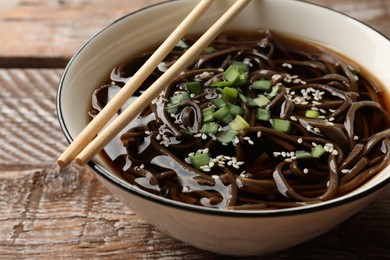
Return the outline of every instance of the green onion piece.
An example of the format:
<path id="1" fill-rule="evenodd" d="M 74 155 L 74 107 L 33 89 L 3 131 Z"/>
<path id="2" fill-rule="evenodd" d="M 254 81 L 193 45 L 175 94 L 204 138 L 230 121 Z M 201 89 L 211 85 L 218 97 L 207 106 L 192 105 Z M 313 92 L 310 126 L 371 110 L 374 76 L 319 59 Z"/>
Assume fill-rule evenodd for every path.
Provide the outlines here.
<path id="1" fill-rule="evenodd" d="M 239 133 L 239 132 L 232 129 L 228 129 L 227 131 L 223 132 L 222 133 L 218 135 L 217 140 L 218 142 L 226 144 L 232 141 Z"/>
<path id="2" fill-rule="evenodd" d="M 273 83 L 269 80 L 264 79 L 260 79 L 260 80 L 253 82 L 253 84 L 251 86 L 252 89 L 259 90 L 267 92 L 271 90 L 272 84 Z"/>
<path id="3" fill-rule="evenodd" d="M 360 73 L 359 69 L 358 68 L 351 65 L 348 65 L 347 67 L 349 71 L 355 75 L 359 75 Z"/>
<path id="4" fill-rule="evenodd" d="M 312 153 L 311 153 L 307 151 L 301 150 L 299 150 L 295 152 L 295 157 L 298 159 L 311 159 L 313 158 Z"/>
<path id="5" fill-rule="evenodd" d="M 210 123 L 203 124 L 202 128 L 200 130 L 201 133 L 209 133 L 214 134 L 218 132 L 220 126 L 217 123 L 213 122 L 208 122 Z"/>
<path id="6" fill-rule="evenodd" d="M 239 97 L 242 102 L 246 105 L 250 107 L 256 107 L 257 105 L 251 98 L 247 97 L 244 95 L 240 93 L 239 92 Z"/>
<path id="7" fill-rule="evenodd" d="M 291 122 L 289 120 L 277 119 L 271 119 L 271 124 L 273 129 L 280 132 L 285 133 L 289 133 L 291 129 Z"/>
<path id="8" fill-rule="evenodd" d="M 244 72 L 249 72 L 249 65 L 243 62 L 239 61 L 233 61 L 231 62 L 231 66 L 232 66 L 236 67 L 240 69 Z"/>
<path id="9" fill-rule="evenodd" d="M 320 115 L 319 111 L 315 110 L 306 110 L 305 115 L 305 117 L 310 118 L 316 119 L 319 118 L 319 113 Z"/>
<path id="10" fill-rule="evenodd" d="M 256 113 L 256 119 L 258 120 L 265 121 L 269 121 L 271 116 L 271 111 L 267 109 L 259 108 L 257 108 Z"/>
<path id="11" fill-rule="evenodd" d="M 260 106 L 258 107 L 263 108 L 269 104 L 270 102 L 270 100 L 266 97 L 264 95 L 260 95 L 256 98 L 252 100 L 258 105 L 256 106 Z"/>
<path id="12" fill-rule="evenodd" d="M 166 112 L 169 114 L 173 114 L 177 113 L 179 109 L 179 105 L 173 105 L 175 106 L 169 105 L 165 107 Z"/>
<path id="13" fill-rule="evenodd" d="M 274 87 L 273 85 L 271 92 L 269 93 L 267 93 L 267 98 L 271 100 L 273 97 L 277 96 L 278 92 L 279 94 L 280 89 L 279 85 L 275 85 Z"/>
<path id="14" fill-rule="evenodd" d="M 217 111 L 213 113 L 213 116 L 219 120 L 220 121 L 226 124 L 233 120 L 234 119 L 232 114 L 230 113 L 228 108 L 225 106 L 220 107 Z"/>
<path id="15" fill-rule="evenodd" d="M 198 94 L 203 93 L 203 91 L 201 83 L 199 82 L 193 81 L 195 82 L 187 82 L 186 85 L 187 89 L 191 92 L 197 95 Z"/>
<path id="16" fill-rule="evenodd" d="M 214 121 L 214 117 L 213 114 L 215 111 L 215 107 L 213 106 L 209 106 L 211 107 L 208 107 L 202 110 L 203 120 L 203 122 L 207 123 L 208 122 Z"/>
<path id="17" fill-rule="evenodd" d="M 237 79 L 233 85 L 234 87 L 238 87 L 246 84 L 249 77 L 250 76 L 246 73 L 242 73 L 244 74 L 240 74 L 239 78 Z"/>
<path id="18" fill-rule="evenodd" d="M 183 40 L 178 40 L 180 41 L 176 44 L 176 48 L 177 47 L 184 49 L 188 49 L 189 47 L 189 45 Z"/>
<path id="19" fill-rule="evenodd" d="M 314 158 L 319 158 L 326 152 L 323 146 L 321 145 L 315 145 L 317 146 L 313 147 L 311 153 Z"/>
<path id="20" fill-rule="evenodd" d="M 226 104 L 227 103 L 220 98 L 216 98 L 211 101 L 213 105 L 214 105 L 219 108 L 225 106 Z"/>
<path id="21" fill-rule="evenodd" d="M 200 170 L 202 166 L 208 166 L 211 158 L 209 153 L 203 153 L 199 154 L 196 154 L 192 156 L 190 156 L 190 160 L 193 167 L 199 170 Z"/>
<path id="22" fill-rule="evenodd" d="M 226 81 L 215 81 L 217 82 L 213 82 L 211 85 L 211 86 L 220 87 L 227 87 L 232 86 L 234 82 Z"/>
<path id="23" fill-rule="evenodd" d="M 173 107 L 174 106 L 178 105 L 183 102 L 191 99 L 190 96 L 191 95 L 187 92 L 182 92 L 182 93 L 170 97 L 170 103 Z"/>
<path id="24" fill-rule="evenodd" d="M 181 127 L 180 132 L 185 135 L 190 135 L 191 137 L 194 133 L 194 132 L 187 128 L 182 128 Z"/>
<path id="25" fill-rule="evenodd" d="M 238 96 L 239 92 L 236 88 L 226 87 L 223 89 L 222 96 L 222 100 L 229 103 L 235 103 L 236 100 Z"/>
<path id="26" fill-rule="evenodd" d="M 237 115 L 234 119 L 234 120 L 229 123 L 229 127 L 233 130 L 237 131 L 241 131 L 250 127 L 250 126 L 246 121 L 246 120 L 239 115 Z"/>
<path id="27" fill-rule="evenodd" d="M 237 79 L 238 81 L 239 76 L 244 73 L 241 69 L 235 66 L 230 65 L 223 74 L 223 78 L 227 81 L 230 82 L 232 82 L 233 85 Z"/>
<path id="28" fill-rule="evenodd" d="M 244 109 L 242 107 L 229 103 L 227 103 L 226 106 L 229 110 L 230 113 L 234 116 L 239 115 L 243 115 L 244 113 Z"/>
<path id="29" fill-rule="evenodd" d="M 204 50 L 204 52 L 209 54 L 214 52 L 217 50 L 215 48 L 211 46 L 207 46 Z"/>

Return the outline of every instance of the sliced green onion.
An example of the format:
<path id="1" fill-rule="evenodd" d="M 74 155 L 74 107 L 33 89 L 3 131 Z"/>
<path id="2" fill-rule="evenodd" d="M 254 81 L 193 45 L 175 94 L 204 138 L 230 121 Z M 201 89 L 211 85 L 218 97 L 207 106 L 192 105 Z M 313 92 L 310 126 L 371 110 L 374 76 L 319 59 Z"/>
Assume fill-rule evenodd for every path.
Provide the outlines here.
<path id="1" fill-rule="evenodd" d="M 307 151 L 301 150 L 299 150 L 295 152 L 295 157 L 298 159 L 312 159 L 313 157 L 312 153 L 311 153 Z"/>
<path id="2" fill-rule="evenodd" d="M 188 49 L 189 47 L 189 45 L 183 40 L 178 40 L 180 41 L 176 44 L 176 48 L 177 47 L 184 49 Z"/>
<path id="3" fill-rule="evenodd" d="M 232 141 L 239 133 L 239 132 L 232 129 L 228 129 L 227 131 L 223 132 L 222 133 L 218 135 L 217 140 L 218 142 L 226 144 Z"/>
<path id="4" fill-rule="evenodd" d="M 241 131 L 250 127 L 250 126 L 246 121 L 246 120 L 239 115 L 237 115 L 234 119 L 234 120 L 229 123 L 229 127 L 233 130 L 237 131 Z"/>
<path id="5" fill-rule="evenodd" d="M 240 93 L 239 92 L 239 97 L 242 102 L 246 105 L 250 107 L 256 107 L 257 105 L 251 98 L 247 97 L 244 95 Z"/>
<path id="6" fill-rule="evenodd" d="M 278 94 L 280 90 L 280 86 L 279 85 L 275 85 L 274 87 L 273 85 L 271 92 L 269 93 L 267 93 L 267 97 L 268 99 L 272 99 L 274 97 L 278 95 L 276 94 Z"/>
<path id="7" fill-rule="evenodd" d="M 177 113 L 179 109 L 179 105 L 173 105 L 175 106 L 169 105 L 165 107 L 166 112 L 169 114 L 173 114 Z"/>
<path id="8" fill-rule="evenodd" d="M 318 112 L 320 111 L 314 110 L 306 110 L 305 115 L 305 117 L 310 118 L 316 119 L 319 118 L 320 113 Z"/>
<path id="9" fill-rule="evenodd" d="M 230 113 L 234 116 L 239 115 L 243 115 L 244 113 L 244 109 L 242 107 L 229 103 L 227 103 L 226 106 L 229 110 Z"/>
<path id="10" fill-rule="evenodd" d="M 250 76 L 246 73 L 242 73 L 244 74 L 240 74 L 240 75 L 233 85 L 234 87 L 238 87 L 246 84 L 249 77 Z"/>
<path id="11" fill-rule="evenodd" d="M 234 82 L 226 81 L 216 81 L 212 83 L 211 86 L 220 87 L 225 87 L 232 86 Z"/>
<path id="12" fill-rule="evenodd" d="M 220 121 L 227 124 L 228 123 L 233 120 L 233 116 L 229 111 L 229 109 L 225 106 L 220 107 L 217 111 L 213 113 L 213 116 L 219 120 Z"/>
<path id="13" fill-rule="evenodd" d="M 258 107 L 263 108 L 269 104 L 270 102 L 270 100 L 266 97 L 264 95 L 260 95 L 256 98 L 252 100 L 258 105 L 256 106 L 260 106 Z"/>
<path id="14" fill-rule="evenodd" d="M 252 89 L 259 90 L 267 92 L 271 90 L 272 84 L 273 83 L 269 80 L 263 79 L 259 79 L 261 80 L 256 81 L 255 80 L 251 86 Z"/>
<path id="15" fill-rule="evenodd" d="M 227 103 L 220 98 L 216 98 L 211 101 L 213 105 L 214 105 L 219 108 L 225 106 L 226 104 Z"/>
<path id="16" fill-rule="evenodd" d="M 315 145 L 317 146 L 313 147 L 311 153 L 314 158 L 319 158 L 326 152 L 323 146 L 321 145 Z"/>
<path id="17" fill-rule="evenodd" d="M 231 82 L 234 84 L 234 82 L 238 79 L 240 75 L 244 73 L 241 69 L 235 66 L 230 65 L 223 74 L 223 77 L 226 81 Z"/>
<path id="18" fill-rule="evenodd" d="M 186 85 L 187 89 L 191 92 L 197 95 L 198 94 L 203 93 L 203 91 L 201 83 L 199 82 L 193 81 L 195 82 L 187 82 Z"/>
<path id="19" fill-rule="evenodd" d="M 236 88 L 226 87 L 223 89 L 222 96 L 222 100 L 229 103 L 235 103 L 236 100 L 238 96 L 239 92 Z"/>
<path id="20" fill-rule="evenodd" d="M 351 65 L 348 65 L 347 67 L 349 71 L 355 75 L 359 75 L 360 73 L 359 69 Z"/>
<path id="21" fill-rule="evenodd" d="M 231 62 L 231 66 L 232 66 L 236 67 L 240 69 L 244 72 L 249 72 L 249 65 L 243 62 L 239 61 L 233 61 Z"/>
<path id="22" fill-rule="evenodd" d="M 196 154 L 192 156 L 190 156 L 191 165 L 195 168 L 199 170 L 200 170 L 202 166 L 208 166 L 211 158 L 209 153 L 202 153 L 200 154 Z"/>
<path id="23" fill-rule="evenodd" d="M 191 95 L 187 92 L 182 92 L 182 93 L 170 97 L 170 103 L 173 107 L 174 106 L 178 105 L 183 102 L 191 99 L 190 96 Z"/>
<path id="24" fill-rule="evenodd" d="M 204 50 L 204 52 L 209 54 L 214 52 L 217 50 L 215 48 L 211 46 L 207 46 Z"/>
<path id="25" fill-rule="evenodd" d="M 218 132 L 220 126 L 217 123 L 213 122 L 208 122 L 210 123 L 203 124 L 203 125 L 200 131 L 202 133 L 207 133 L 214 134 Z"/>
<path id="26" fill-rule="evenodd" d="M 284 133 L 289 133 L 291 129 L 291 122 L 289 120 L 277 119 L 271 119 L 272 128 L 277 131 Z"/>
<path id="27" fill-rule="evenodd" d="M 190 135 L 191 137 L 194 133 L 194 132 L 187 128 L 182 128 L 181 127 L 180 132 L 185 135 Z"/>
<path id="28" fill-rule="evenodd" d="M 202 110 L 203 120 L 204 123 L 209 122 L 214 121 L 214 117 L 213 114 L 215 111 L 215 107 L 213 106 L 209 106 L 211 107 L 208 107 Z"/>
<path id="29" fill-rule="evenodd" d="M 257 108 L 256 111 L 256 119 L 258 120 L 265 121 L 269 121 L 271 116 L 271 111 L 267 109 L 259 108 Z"/>

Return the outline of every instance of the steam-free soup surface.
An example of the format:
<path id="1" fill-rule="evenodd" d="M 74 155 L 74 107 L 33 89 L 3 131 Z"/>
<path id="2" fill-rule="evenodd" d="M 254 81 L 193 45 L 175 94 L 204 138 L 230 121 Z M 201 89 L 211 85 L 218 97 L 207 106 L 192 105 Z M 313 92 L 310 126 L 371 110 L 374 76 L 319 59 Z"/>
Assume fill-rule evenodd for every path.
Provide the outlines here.
<path id="1" fill-rule="evenodd" d="M 325 48 L 305 41 L 291 38 L 265 30 L 257 32 L 221 35 L 200 55 L 196 61 L 159 95 L 105 150 L 107 155 L 121 174 L 128 182 L 154 194 L 186 203 L 208 207 L 239 210 L 293 207 L 329 200 L 355 190 L 387 166 L 389 159 L 389 116 L 385 108 L 383 91 L 374 78 L 361 67 Z M 96 90 L 92 98 L 93 108 L 89 115 L 95 116 L 130 78 L 152 53 L 146 52 L 114 68 L 107 82 Z M 149 86 L 191 46 L 196 39 L 190 37 L 182 40 L 144 83 L 133 99 Z"/>

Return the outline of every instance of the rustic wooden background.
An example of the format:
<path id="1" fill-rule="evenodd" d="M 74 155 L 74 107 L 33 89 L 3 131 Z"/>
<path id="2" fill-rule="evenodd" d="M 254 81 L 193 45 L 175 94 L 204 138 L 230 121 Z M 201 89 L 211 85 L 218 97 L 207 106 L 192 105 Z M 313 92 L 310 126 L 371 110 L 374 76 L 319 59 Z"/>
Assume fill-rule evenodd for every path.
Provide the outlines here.
<path id="1" fill-rule="evenodd" d="M 55 99 L 57 84 L 64 67 L 71 56 L 87 39 L 100 29 L 122 15 L 161 1 L 156 0 L 0 0 L 0 259 L 7 259 L 200 259 L 227 259 L 224 257 L 202 251 L 173 240 L 146 223 L 109 193 L 86 169 L 59 176 L 49 169 L 67 144 L 57 122 L 55 108 Z M 364 210 L 326 234 L 290 249 L 257 259 L 390 259 L 390 190 L 387 190 L 380 198 Z M 390 37 L 390 0 L 312 0 L 311 2 L 328 6 L 365 22 Z"/>

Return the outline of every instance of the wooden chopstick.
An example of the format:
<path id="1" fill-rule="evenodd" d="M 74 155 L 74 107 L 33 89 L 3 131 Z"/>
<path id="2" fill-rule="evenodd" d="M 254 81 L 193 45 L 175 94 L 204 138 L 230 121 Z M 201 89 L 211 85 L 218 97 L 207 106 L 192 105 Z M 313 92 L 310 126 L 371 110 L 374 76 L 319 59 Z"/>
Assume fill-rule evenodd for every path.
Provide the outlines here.
<path id="1" fill-rule="evenodd" d="M 75 159 L 78 164 L 82 165 L 91 160 L 93 156 L 103 149 L 108 143 L 111 140 L 135 118 L 166 86 L 166 85 L 174 80 L 187 66 L 191 64 L 194 60 L 221 32 L 227 23 L 231 21 L 251 0 L 237 0 L 200 38 L 199 38 L 163 75 L 161 76 L 139 97 L 125 110 L 107 127 L 81 151 L 79 155 Z"/>
<path id="2" fill-rule="evenodd" d="M 176 28 L 153 54 L 114 97 L 82 131 L 59 157 L 57 163 L 60 167 L 64 167 L 74 160 L 78 153 L 85 148 L 88 144 L 132 95 L 154 70 L 158 65 L 176 45 L 183 37 L 214 1 L 215 0 L 201 0 L 195 7 Z"/>

